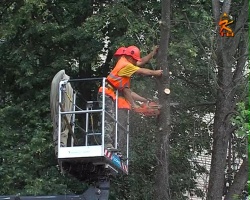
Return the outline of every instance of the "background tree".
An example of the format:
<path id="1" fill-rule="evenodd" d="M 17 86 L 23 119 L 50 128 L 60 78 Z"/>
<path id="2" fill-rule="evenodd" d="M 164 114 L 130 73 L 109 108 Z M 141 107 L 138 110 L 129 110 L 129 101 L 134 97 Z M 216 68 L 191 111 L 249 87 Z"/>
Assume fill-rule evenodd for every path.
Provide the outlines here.
<path id="1" fill-rule="evenodd" d="M 225 177 L 225 171 L 228 143 L 233 129 L 230 120 L 230 114 L 235 110 L 237 101 L 242 98 L 242 94 L 237 91 L 241 84 L 245 85 L 244 80 L 244 74 L 246 65 L 248 48 L 247 47 L 247 32 L 246 27 L 247 25 L 248 1 L 233 2 L 229 1 L 224 1 L 221 3 L 218 1 L 212 1 L 213 15 L 217 30 L 219 29 L 218 25 L 220 16 L 224 12 L 235 16 L 235 25 L 234 27 L 235 37 L 222 37 L 218 34 L 215 38 L 215 42 L 216 46 L 214 48 L 215 63 L 218 70 L 217 81 L 217 88 L 216 107 L 213 132 L 213 141 L 212 160 L 210 174 L 208 193 L 207 199 L 212 200 L 219 200 L 223 195 L 223 188 Z M 247 181 L 242 178 L 243 184 Z M 228 199 L 232 199 L 233 197 L 226 196 Z M 242 191 L 234 191 L 239 194 Z"/>

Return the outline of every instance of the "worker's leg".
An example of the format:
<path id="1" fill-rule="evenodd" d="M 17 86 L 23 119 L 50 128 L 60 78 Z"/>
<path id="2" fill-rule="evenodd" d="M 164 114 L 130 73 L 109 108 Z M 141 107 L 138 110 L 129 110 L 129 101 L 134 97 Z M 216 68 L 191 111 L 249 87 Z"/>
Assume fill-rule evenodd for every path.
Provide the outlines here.
<path id="1" fill-rule="evenodd" d="M 128 122 L 128 110 L 126 109 L 118 109 L 118 121 L 121 125 L 122 126 L 118 126 L 118 146 L 121 151 L 122 155 L 125 157 L 127 157 L 127 131 L 126 133 Z"/>
<path id="2" fill-rule="evenodd" d="M 105 111 L 109 114 L 105 114 L 104 129 L 105 127 L 105 137 L 104 135 L 105 141 L 105 147 L 109 148 L 113 148 L 114 144 L 113 140 L 114 136 L 114 129 L 115 123 L 113 118 L 112 120 L 112 116 L 114 119 L 115 113 L 115 111 L 114 102 L 112 98 L 106 95 L 105 96 Z M 102 97 L 103 97 L 101 93 L 98 93 L 98 98 L 97 98 L 100 103 L 100 107 L 102 107 Z"/>

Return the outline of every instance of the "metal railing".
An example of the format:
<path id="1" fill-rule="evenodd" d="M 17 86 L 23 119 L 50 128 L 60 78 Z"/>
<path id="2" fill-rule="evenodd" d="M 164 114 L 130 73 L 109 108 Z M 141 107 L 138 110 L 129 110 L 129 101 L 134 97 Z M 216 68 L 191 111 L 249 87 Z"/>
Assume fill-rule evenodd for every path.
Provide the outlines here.
<path id="1" fill-rule="evenodd" d="M 85 133 L 85 142 L 80 146 L 85 147 L 94 146 L 89 141 L 89 136 L 101 136 L 101 151 L 104 152 L 105 142 L 105 119 L 108 117 L 112 119 L 115 125 L 114 128 L 115 135 L 114 142 L 114 147 L 119 149 L 118 141 L 119 135 L 118 130 L 121 129 L 125 132 L 127 140 L 125 145 L 126 147 L 126 158 L 128 158 L 129 148 L 128 150 L 129 140 L 129 116 L 127 122 L 127 126 L 124 128 L 118 120 L 118 102 L 117 100 L 119 95 L 117 89 L 115 92 L 116 96 L 116 100 L 114 101 L 115 107 L 115 113 L 114 117 L 109 114 L 105 109 L 105 92 L 106 78 L 86 78 L 82 79 L 62 80 L 59 84 L 59 105 L 64 103 L 65 98 L 65 92 L 66 84 L 72 84 L 86 81 L 90 84 L 95 81 L 101 81 L 102 91 L 102 102 L 101 102 L 102 107 L 97 109 L 93 106 L 95 102 L 100 103 L 95 100 L 86 101 L 86 108 L 83 109 L 76 105 L 77 95 L 75 90 L 72 97 L 72 109 L 63 111 L 60 106 L 58 106 L 58 143 L 59 145 L 61 142 L 62 125 L 63 115 L 71 115 L 71 127 L 73 134 L 75 133 L 76 125 L 75 123 L 77 115 L 85 115 L 85 128 L 83 128 Z M 89 125 L 91 117 L 94 113 L 98 114 L 101 121 L 101 130 L 98 132 L 89 131 Z M 76 146 L 74 142 L 74 138 L 71 134 L 71 147 Z M 58 153 L 63 148 L 58 145 Z M 79 146 L 81 145 L 76 145 Z"/>

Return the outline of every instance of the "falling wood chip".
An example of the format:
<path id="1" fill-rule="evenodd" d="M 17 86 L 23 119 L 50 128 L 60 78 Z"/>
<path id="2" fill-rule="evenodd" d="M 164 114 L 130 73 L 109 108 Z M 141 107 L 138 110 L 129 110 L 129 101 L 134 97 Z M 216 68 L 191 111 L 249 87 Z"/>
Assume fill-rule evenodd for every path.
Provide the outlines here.
<path id="1" fill-rule="evenodd" d="M 170 94 L 170 89 L 166 88 L 164 90 L 165 94 Z"/>

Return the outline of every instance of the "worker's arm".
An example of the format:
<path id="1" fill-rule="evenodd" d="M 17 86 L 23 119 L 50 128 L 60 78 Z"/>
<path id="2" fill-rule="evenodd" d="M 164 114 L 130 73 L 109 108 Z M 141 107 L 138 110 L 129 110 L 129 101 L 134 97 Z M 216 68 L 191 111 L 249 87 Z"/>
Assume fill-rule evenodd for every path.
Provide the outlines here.
<path id="1" fill-rule="evenodd" d="M 142 66 L 149 62 L 155 55 L 157 52 L 159 48 L 159 46 L 154 46 L 152 52 L 151 52 L 147 55 L 145 57 L 141 58 L 141 60 L 136 62 L 137 67 L 138 66 Z"/>
<path id="2" fill-rule="evenodd" d="M 132 91 L 131 94 L 132 98 L 136 101 L 146 102 L 149 101 L 145 98 Z"/>
<path id="3" fill-rule="evenodd" d="M 134 73 L 141 75 L 156 76 L 161 76 L 163 72 L 163 70 L 152 70 L 144 68 L 140 68 Z"/>
<path id="4" fill-rule="evenodd" d="M 136 100 L 132 97 L 132 93 L 133 93 L 130 89 L 130 88 L 125 87 L 123 90 L 123 94 L 125 98 L 130 104 L 132 109 L 139 107 L 140 106 L 136 104 L 134 100 Z"/>

